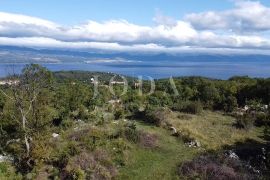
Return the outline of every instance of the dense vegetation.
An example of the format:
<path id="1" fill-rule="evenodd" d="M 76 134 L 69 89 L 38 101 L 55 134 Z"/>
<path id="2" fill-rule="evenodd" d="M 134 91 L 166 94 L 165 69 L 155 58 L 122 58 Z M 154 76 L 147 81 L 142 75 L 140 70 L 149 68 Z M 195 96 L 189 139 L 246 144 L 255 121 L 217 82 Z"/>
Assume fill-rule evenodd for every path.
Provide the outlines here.
<path id="1" fill-rule="evenodd" d="M 158 179 L 262 179 L 268 177 L 270 168 L 269 137 L 270 113 L 268 107 L 270 100 L 270 79 L 258 79 L 246 77 L 234 77 L 228 80 L 218 80 L 199 77 L 189 77 L 155 80 L 155 91 L 151 94 L 151 81 L 142 80 L 142 90 L 136 85 L 139 80 L 127 77 L 129 85 L 126 93 L 123 93 L 124 85 L 120 83 L 113 84 L 113 92 L 110 85 L 110 79 L 116 74 L 106 73 L 72 72 L 61 72 L 53 73 L 38 65 L 31 64 L 25 67 L 20 75 L 7 77 L 12 82 L 19 82 L 0 86 L 0 179 L 149 179 L 153 178 Z M 96 85 L 91 79 L 94 75 L 98 75 L 100 81 Z M 115 77 L 114 81 L 123 81 L 122 77 Z"/>

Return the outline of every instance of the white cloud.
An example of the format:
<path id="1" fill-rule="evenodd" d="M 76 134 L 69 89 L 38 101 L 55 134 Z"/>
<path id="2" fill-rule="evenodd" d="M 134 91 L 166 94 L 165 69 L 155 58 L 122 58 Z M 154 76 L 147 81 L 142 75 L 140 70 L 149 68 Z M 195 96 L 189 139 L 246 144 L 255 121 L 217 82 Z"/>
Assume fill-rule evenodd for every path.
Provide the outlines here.
<path id="1" fill-rule="evenodd" d="M 60 26 L 55 23 L 45 20 L 38 18 L 23 15 L 0 12 L 0 35 L 3 36 L 9 36 L 13 37 L 20 36 L 36 36 L 59 35 L 61 32 L 61 26 Z"/>
<path id="2" fill-rule="evenodd" d="M 114 20 L 108 21 L 101 23 L 93 21 L 89 21 L 83 24 L 73 26 L 69 27 L 65 27 L 49 21 L 37 18 L 22 15 L 5 13 L 0 13 L 0 36 L 5 37 L 44 37 L 51 38 L 59 40 L 68 41 L 96 41 L 109 42 L 138 43 L 138 42 L 145 43 L 150 43 L 154 42 L 161 43 L 164 41 L 178 42 L 182 43 L 188 41 L 196 35 L 196 31 L 190 25 L 190 24 L 183 21 L 179 21 L 173 26 L 169 26 L 161 24 L 153 27 L 136 25 L 128 22 L 125 20 Z"/>
<path id="3" fill-rule="evenodd" d="M 70 26 L 64 26 L 47 20 L 23 15 L 6 13 L 0 12 L 0 45 L 7 45 L 33 47 L 76 49 L 90 50 L 94 49 L 106 51 L 151 52 L 166 52 L 173 53 L 190 52 L 239 53 L 261 53 L 270 54 L 270 40 L 267 36 L 267 30 L 270 30 L 270 8 L 263 6 L 261 3 L 252 1 L 236 1 L 234 9 L 219 12 L 213 11 L 187 15 L 184 20 L 178 20 L 165 16 L 160 13 L 154 18 L 156 25 L 152 26 L 143 26 L 134 24 L 124 20 L 112 20 L 104 22 L 88 21 L 82 24 Z M 242 32 L 254 32 L 248 35 Z"/>
<path id="4" fill-rule="evenodd" d="M 28 47 L 41 48 L 62 48 L 82 50 L 101 50 L 105 51 L 126 52 L 132 52 L 155 53 L 192 53 L 196 52 L 201 53 L 208 53 L 210 52 L 218 54 L 224 54 L 228 53 L 239 54 L 270 54 L 270 51 L 265 51 L 264 48 L 270 48 L 270 42 L 263 42 L 255 37 L 250 39 L 244 36 L 242 37 L 230 37 L 230 39 L 223 39 L 224 42 L 221 41 L 220 46 L 208 46 L 205 42 L 204 46 L 175 46 L 169 47 L 161 45 L 155 44 L 141 44 L 123 45 L 118 43 L 98 42 L 68 42 L 47 38 L 34 38 L 30 37 L 24 38 L 12 38 L 0 37 L 0 45 L 24 46 Z M 253 49 L 243 48 L 237 48 L 241 46 L 241 43 L 245 43 L 252 44 L 251 48 L 252 47 L 257 49 Z M 262 46 L 254 46 L 255 41 L 259 42 L 258 44 L 262 43 L 266 43 L 262 49 L 257 48 Z M 226 44 L 226 40 L 229 42 L 234 42 L 233 46 L 223 46 Z"/>
<path id="5" fill-rule="evenodd" d="M 94 59 L 85 61 L 85 63 L 91 64 L 95 64 L 95 63 L 99 64 L 104 63 L 132 63 L 141 62 L 143 61 L 132 60 L 121 58 L 116 58 L 112 59 L 108 58 L 103 59 L 105 58 L 101 59 Z"/>
<path id="6" fill-rule="evenodd" d="M 153 21 L 157 23 L 158 25 L 162 24 L 161 25 L 171 26 L 175 26 L 177 23 L 177 22 L 174 18 L 167 16 L 166 16 L 161 13 L 162 12 L 158 10 L 155 17 L 154 16 Z"/>
<path id="7" fill-rule="evenodd" d="M 150 27 L 140 26 L 133 24 L 130 23 L 124 20 L 111 20 L 113 21 L 108 21 L 103 23 L 99 23 L 94 21 L 90 21 L 84 24 L 71 27 L 65 32 L 66 36 L 74 38 L 84 39 L 88 40 L 109 41 L 115 41 L 130 42 L 137 41 L 143 37 L 140 36 L 142 36 L 151 30 L 151 28 Z"/>
<path id="8" fill-rule="evenodd" d="M 231 30 L 237 32 L 247 32 L 266 31 L 270 30 L 270 8 L 263 5 L 258 1 L 235 1 L 235 8 L 233 9 L 222 11 L 211 11 L 199 13 L 194 13 L 186 15 L 185 19 L 198 29 L 208 29 L 217 30 L 215 29 Z"/>

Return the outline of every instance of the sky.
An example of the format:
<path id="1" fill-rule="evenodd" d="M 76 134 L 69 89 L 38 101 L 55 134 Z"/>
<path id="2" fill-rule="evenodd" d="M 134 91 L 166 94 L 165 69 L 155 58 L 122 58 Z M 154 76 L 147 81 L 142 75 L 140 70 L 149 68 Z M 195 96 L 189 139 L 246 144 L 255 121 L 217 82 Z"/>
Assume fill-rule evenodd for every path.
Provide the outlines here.
<path id="1" fill-rule="evenodd" d="M 175 53 L 190 52 L 225 53 L 229 54 L 236 53 L 247 53 L 270 54 L 270 0 L 264 0 L 259 1 L 245 0 L 146 0 L 45 0 L 0 0 L 0 45 L 5 45 L 50 48 L 60 48 L 89 51 L 94 50 L 130 52 L 140 52 Z"/>

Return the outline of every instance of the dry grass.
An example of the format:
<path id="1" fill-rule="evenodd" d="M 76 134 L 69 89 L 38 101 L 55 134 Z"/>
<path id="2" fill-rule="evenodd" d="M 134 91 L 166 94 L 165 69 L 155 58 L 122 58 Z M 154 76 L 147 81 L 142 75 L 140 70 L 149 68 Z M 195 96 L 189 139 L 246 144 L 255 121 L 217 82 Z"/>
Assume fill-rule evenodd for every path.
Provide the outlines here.
<path id="1" fill-rule="evenodd" d="M 262 130 L 258 128 L 254 128 L 248 131 L 239 129 L 233 126 L 236 121 L 235 118 L 229 116 L 225 116 L 220 113 L 216 112 L 205 111 L 199 115 L 192 115 L 174 112 L 172 117 L 167 120 L 170 124 L 174 127 L 182 134 L 186 136 L 189 136 L 201 142 L 201 143 L 206 149 L 219 150 L 222 146 L 227 145 L 232 145 L 236 142 L 243 141 L 247 139 L 253 139 L 259 141 L 263 141 L 258 137 L 262 131 Z"/>

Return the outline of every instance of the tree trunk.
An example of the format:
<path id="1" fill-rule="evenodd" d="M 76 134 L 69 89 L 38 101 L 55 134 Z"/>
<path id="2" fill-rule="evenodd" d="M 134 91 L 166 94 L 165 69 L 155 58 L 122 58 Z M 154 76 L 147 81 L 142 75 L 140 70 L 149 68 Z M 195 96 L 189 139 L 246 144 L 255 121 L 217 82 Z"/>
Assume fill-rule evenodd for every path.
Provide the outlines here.
<path id="1" fill-rule="evenodd" d="M 26 151 L 27 154 L 27 157 L 30 157 L 30 148 L 29 139 L 25 133 L 25 143 L 27 153 Z"/>

